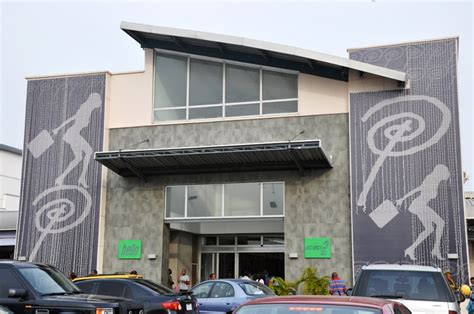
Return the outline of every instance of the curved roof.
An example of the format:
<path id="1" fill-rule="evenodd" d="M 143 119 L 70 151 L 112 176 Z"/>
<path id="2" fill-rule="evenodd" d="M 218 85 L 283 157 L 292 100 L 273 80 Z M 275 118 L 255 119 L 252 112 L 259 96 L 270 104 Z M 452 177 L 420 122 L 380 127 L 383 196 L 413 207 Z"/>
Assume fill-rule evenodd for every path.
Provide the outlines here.
<path id="1" fill-rule="evenodd" d="M 224 59 L 294 70 L 304 73 L 344 81 L 348 81 L 348 70 L 354 70 L 379 76 L 405 83 L 406 79 L 406 73 L 401 72 L 349 59 L 295 47 L 240 37 L 197 31 L 149 25 L 127 22 L 121 22 L 121 29 L 139 42 L 142 48 L 155 48 Z"/>

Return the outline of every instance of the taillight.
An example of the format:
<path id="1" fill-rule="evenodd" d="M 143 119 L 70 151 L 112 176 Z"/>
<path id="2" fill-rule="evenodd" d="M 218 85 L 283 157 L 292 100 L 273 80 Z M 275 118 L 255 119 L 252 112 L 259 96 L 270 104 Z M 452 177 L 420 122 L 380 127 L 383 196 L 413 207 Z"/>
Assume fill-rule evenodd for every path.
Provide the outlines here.
<path id="1" fill-rule="evenodd" d="M 162 305 L 165 309 L 174 311 L 178 311 L 182 309 L 181 305 L 179 301 L 175 301 L 171 302 L 166 302 L 162 303 Z"/>

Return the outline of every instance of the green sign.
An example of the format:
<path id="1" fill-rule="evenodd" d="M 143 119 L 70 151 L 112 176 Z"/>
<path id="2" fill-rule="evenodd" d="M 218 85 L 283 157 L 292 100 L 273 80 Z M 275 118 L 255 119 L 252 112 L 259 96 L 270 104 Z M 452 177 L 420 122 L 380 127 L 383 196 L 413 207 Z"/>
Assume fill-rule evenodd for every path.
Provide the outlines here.
<path id="1" fill-rule="evenodd" d="M 141 251 L 142 245 L 141 240 L 120 240 L 119 243 L 119 259 L 141 259 Z"/>
<path id="2" fill-rule="evenodd" d="M 304 258 L 331 258 L 331 238 L 325 237 L 319 238 L 304 238 Z"/>

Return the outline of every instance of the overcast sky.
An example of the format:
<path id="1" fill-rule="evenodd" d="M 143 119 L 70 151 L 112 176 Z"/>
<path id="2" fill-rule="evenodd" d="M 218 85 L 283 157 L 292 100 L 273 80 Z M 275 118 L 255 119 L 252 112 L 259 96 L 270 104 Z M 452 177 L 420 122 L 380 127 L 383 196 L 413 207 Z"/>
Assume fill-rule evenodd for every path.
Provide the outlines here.
<path id="1" fill-rule="evenodd" d="M 120 20 L 170 27 L 191 29 L 251 38 L 300 47 L 347 58 L 346 48 L 350 48 L 455 36 L 460 37 L 459 71 L 459 96 L 463 161 L 463 168 L 470 173 L 471 179 L 465 186 L 465 190 L 474 191 L 474 147 L 472 138 L 474 127 L 473 90 L 473 51 L 472 47 L 473 29 L 473 6 L 471 1 L 419 2 L 415 3 L 383 0 L 342 2 L 274 1 L 223 1 L 215 2 L 195 1 L 189 2 L 179 1 L 157 2 L 80 1 L 63 3 L 55 1 L 44 2 L 0 1 L 1 39 L 0 59 L 1 69 L 0 143 L 22 148 L 23 140 L 26 94 L 26 76 L 106 70 L 113 72 L 118 72 L 143 69 L 144 55 L 137 42 L 120 30 Z"/>

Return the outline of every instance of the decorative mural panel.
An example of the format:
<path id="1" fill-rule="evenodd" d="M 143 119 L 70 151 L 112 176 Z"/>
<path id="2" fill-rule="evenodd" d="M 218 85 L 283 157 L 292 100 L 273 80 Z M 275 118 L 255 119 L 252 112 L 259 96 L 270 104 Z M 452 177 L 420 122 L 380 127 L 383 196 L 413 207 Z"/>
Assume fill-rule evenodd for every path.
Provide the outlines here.
<path id="1" fill-rule="evenodd" d="M 17 247 L 15 254 L 17 258 L 54 265 L 65 273 L 73 271 L 80 275 L 86 275 L 96 267 L 98 238 L 101 174 L 101 168 L 93 159 L 94 151 L 102 150 L 104 121 L 105 74 L 34 80 L 28 81 L 25 132 L 25 140 Z"/>
<path id="2" fill-rule="evenodd" d="M 439 266 L 445 271 L 450 270 L 461 281 L 467 282 L 468 277 L 465 223 L 463 205 L 456 66 L 457 62 L 457 39 L 448 39 L 393 46 L 356 50 L 349 52 L 352 59 L 406 72 L 410 80 L 409 90 L 355 93 L 350 95 L 351 165 L 351 197 L 353 221 L 353 254 L 355 273 L 366 263 L 404 263 Z"/>

